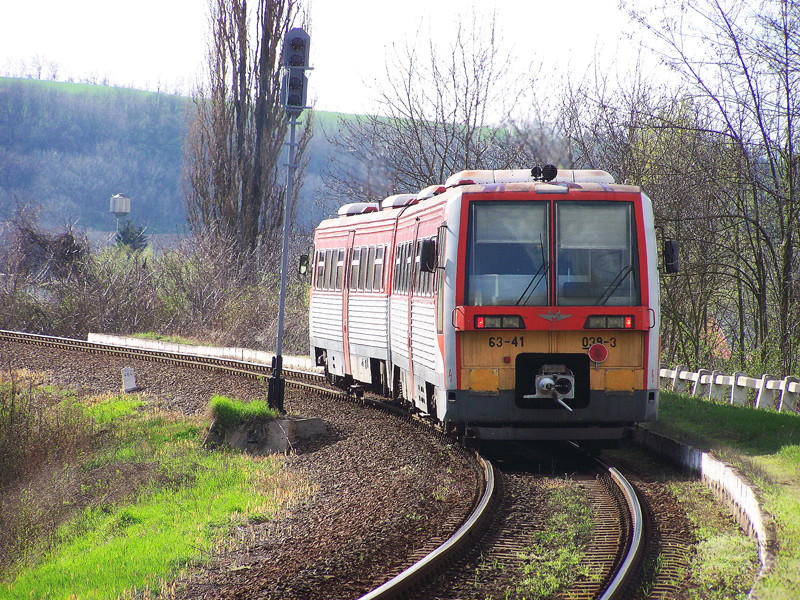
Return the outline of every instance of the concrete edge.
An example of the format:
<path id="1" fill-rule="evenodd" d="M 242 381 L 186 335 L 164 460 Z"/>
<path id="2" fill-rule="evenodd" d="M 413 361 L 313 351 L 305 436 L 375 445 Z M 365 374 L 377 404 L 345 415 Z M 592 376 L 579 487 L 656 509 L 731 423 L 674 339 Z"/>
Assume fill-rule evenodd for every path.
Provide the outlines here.
<path id="1" fill-rule="evenodd" d="M 710 453 L 699 450 L 667 436 L 638 426 L 633 429 L 633 442 L 698 476 L 704 484 L 721 500 L 727 504 L 732 515 L 748 536 L 756 538 L 761 567 L 756 578 L 756 582 L 764 577 L 773 567 L 777 545 L 776 527 L 772 515 L 763 510 L 760 504 L 758 489 L 752 482 L 732 466 L 717 459 Z"/>
<path id="2" fill-rule="evenodd" d="M 274 354 L 262 351 L 240 348 L 187 345 L 133 337 L 89 332 L 87 341 L 94 343 L 155 350 L 204 356 L 208 356 L 271 365 Z M 283 355 L 283 365 L 284 369 L 307 371 L 305 372 L 321 373 L 322 369 L 313 364 L 309 357 Z"/>

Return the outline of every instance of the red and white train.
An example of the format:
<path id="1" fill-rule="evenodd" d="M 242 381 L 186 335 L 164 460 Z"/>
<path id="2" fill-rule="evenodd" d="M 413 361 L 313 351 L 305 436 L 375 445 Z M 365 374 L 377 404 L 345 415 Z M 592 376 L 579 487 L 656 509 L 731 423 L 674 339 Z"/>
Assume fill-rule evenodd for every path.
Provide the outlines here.
<path id="1" fill-rule="evenodd" d="M 310 353 L 334 383 L 364 387 L 391 397 L 469 437 L 499 440 L 541 439 L 612 440 L 621 438 L 631 424 L 657 417 L 660 321 L 658 263 L 651 201 L 638 187 L 618 184 L 604 171 L 558 171 L 549 165 L 542 170 L 463 171 L 416 194 L 395 195 L 379 203 L 354 203 L 341 207 L 337 217 L 323 221 L 315 230 L 310 306 Z"/>

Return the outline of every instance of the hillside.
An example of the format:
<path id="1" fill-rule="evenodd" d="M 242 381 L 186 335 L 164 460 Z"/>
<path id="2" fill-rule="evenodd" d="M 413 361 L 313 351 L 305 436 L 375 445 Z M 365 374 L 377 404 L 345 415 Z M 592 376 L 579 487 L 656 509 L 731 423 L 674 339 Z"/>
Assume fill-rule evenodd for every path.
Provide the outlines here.
<path id="1" fill-rule="evenodd" d="M 115 228 L 115 217 L 108 212 L 110 196 L 120 192 L 131 198 L 131 220 L 146 226 L 150 233 L 172 233 L 183 231 L 185 224 L 182 202 L 181 173 L 182 141 L 192 106 L 190 98 L 115 87 L 6 78 L 0 78 L 0 220 L 5 219 L 18 203 L 36 203 L 43 207 L 42 223 L 53 227 L 73 222 L 80 228 L 110 231 Z M 298 211 L 305 226 L 311 225 L 323 216 L 313 203 L 321 186 L 321 171 L 326 164 L 329 146 L 321 129 L 330 130 L 337 117 L 332 113 L 317 113 L 318 123 L 310 152 L 310 161 Z"/>

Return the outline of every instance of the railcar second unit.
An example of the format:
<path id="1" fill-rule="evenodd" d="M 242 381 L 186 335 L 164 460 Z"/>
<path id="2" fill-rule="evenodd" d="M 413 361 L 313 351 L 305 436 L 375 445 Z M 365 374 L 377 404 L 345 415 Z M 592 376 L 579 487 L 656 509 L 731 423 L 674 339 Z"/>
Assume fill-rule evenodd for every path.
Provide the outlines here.
<path id="1" fill-rule="evenodd" d="M 656 240 L 650 199 L 636 186 L 616 184 L 605 171 L 561 171 L 544 181 L 540 169 L 499 171 L 465 171 L 451 176 L 444 185 L 388 198 L 381 203 L 352 203 L 341 208 L 337 217 L 323 221 L 315 231 L 310 307 L 311 356 L 324 367 L 330 379 L 344 385 L 363 386 L 393 398 L 465 435 L 485 439 L 619 440 L 631 424 L 656 418 L 658 403 L 659 297 Z"/>

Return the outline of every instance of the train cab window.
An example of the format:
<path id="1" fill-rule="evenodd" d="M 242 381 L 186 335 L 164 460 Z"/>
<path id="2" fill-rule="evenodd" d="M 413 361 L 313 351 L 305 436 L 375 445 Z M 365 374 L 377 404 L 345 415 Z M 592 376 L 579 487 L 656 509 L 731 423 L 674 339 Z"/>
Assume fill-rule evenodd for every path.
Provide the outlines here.
<path id="1" fill-rule="evenodd" d="M 383 291 L 383 264 L 384 246 L 377 246 L 376 251 L 372 280 L 373 288 L 372 286 L 373 291 L 379 292 Z"/>
<path id="2" fill-rule="evenodd" d="M 549 297 L 549 203 L 537 201 L 520 202 L 474 202 L 470 204 L 466 261 L 466 296 L 468 305 L 547 305 Z"/>
<path id="3" fill-rule="evenodd" d="M 355 291 L 357 289 L 357 285 L 360 267 L 361 248 L 354 248 L 353 251 L 351 263 L 351 268 L 349 288 L 351 291 Z"/>
<path id="4" fill-rule="evenodd" d="M 559 202 L 556 206 L 556 300 L 558 305 L 598 305 L 631 306 L 640 304 L 638 257 L 636 250 L 636 232 L 632 204 L 625 202 Z"/>

